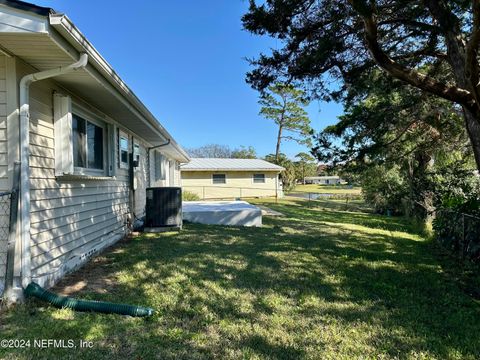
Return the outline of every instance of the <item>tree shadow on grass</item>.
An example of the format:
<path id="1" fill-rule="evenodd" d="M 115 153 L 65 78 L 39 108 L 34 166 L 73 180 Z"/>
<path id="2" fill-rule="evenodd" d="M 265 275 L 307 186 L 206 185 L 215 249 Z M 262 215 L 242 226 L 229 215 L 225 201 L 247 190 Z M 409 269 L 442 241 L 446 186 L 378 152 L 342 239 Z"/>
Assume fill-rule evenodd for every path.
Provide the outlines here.
<path id="1" fill-rule="evenodd" d="M 478 306 L 442 273 L 438 259 L 432 256 L 430 244 L 404 230 L 409 227 L 401 220 L 361 213 L 319 208 L 304 208 L 300 202 L 291 205 L 268 205 L 285 214 L 284 218 L 266 219 L 264 228 L 242 228 L 196 225 L 190 224 L 179 234 L 164 234 L 157 237 L 141 236 L 120 244 L 59 284 L 55 290 L 64 291 L 69 286 L 82 282 L 74 294 L 80 297 L 153 306 L 158 312 L 152 319 L 143 319 L 55 310 L 37 301 L 0 316 L 2 336 L 11 337 L 21 334 L 46 338 L 90 338 L 95 340 L 95 351 L 82 353 L 84 358 L 118 357 L 165 358 L 232 358 L 256 356 L 268 358 L 348 357 L 413 357 L 422 355 L 440 358 L 477 358 L 480 354 Z M 71 355 L 71 350 L 52 349 L 47 357 Z M 100 291 L 102 280 L 108 291 Z M 24 351 L 20 355 L 30 356 L 32 352 Z M 102 267 L 102 273 L 93 270 Z"/>

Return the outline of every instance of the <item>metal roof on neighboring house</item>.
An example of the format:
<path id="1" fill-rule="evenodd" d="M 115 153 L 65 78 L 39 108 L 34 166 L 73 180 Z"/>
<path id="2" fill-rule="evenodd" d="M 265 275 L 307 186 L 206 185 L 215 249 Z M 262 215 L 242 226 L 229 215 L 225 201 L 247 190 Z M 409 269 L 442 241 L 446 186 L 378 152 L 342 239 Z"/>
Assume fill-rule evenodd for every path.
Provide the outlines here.
<path id="1" fill-rule="evenodd" d="M 181 170 L 184 171 L 276 171 L 281 172 L 284 168 L 275 164 L 259 159 L 213 158 L 191 158 L 189 163 L 181 165 Z"/>

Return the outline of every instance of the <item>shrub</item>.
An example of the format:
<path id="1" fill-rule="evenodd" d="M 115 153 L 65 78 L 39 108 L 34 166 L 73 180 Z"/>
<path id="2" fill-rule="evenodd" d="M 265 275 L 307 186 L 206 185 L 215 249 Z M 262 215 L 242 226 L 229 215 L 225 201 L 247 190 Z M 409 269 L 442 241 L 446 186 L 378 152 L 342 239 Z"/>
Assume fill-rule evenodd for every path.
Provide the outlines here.
<path id="1" fill-rule="evenodd" d="M 363 172 L 360 181 L 362 188 L 362 193 L 366 202 L 374 208 L 378 213 L 386 213 L 399 214 L 403 213 L 402 199 L 405 195 L 407 191 L 405 182 L 402 177 L 398 166 L 394 166 L 389 169 L 384 166 L 374 166 Z"/>
<path id="2" fill-rule="evenodd" d="M 200 197 L 195 193 L 188 191 L 184 190 L 183 192 L 182 190 L 182 200 L 185 201 L 196 201 L 200 200 Z"/>
<path id="3" fill-rule="evenodd" d="M 464 259 L 468 259 L 476 262 L 480 262 L 480 218 L 475 217 L 470 215 L 458 212 L 443 210 L 437 212 L 436 217 L 433 221 L 433 228 L 435 232 L 435 236 L 439 243 L 456 255 Z"/>
<path id="4" fill-rule="evenodd" d="M 435 237 L 439 243 L 459 257 L 471 260 L 475 262 L 480 262 L 480 217 L 479 178 L 471 173 L 463 174 L 458 171 L 455 177 L 446 176 L 442 176 L 443 183 L 439 182 L 442 186 L 439 192 L 440 196 L 436 216 L 433 222 L 433 228 L 435 232 Z"/>

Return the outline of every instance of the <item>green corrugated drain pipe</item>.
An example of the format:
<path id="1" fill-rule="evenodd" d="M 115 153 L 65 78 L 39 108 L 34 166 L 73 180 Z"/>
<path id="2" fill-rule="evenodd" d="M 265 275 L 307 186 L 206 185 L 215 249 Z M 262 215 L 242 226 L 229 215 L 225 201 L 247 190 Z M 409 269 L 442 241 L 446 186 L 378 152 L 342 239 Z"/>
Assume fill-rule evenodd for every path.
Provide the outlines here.
<path id="1" fill-rule="evenodd" d="M 110 314 L 110 313 L 115 314 L 127 315 L 137 317 L 144 317 L 153 315 L 154 311 L 153 309 L 134 305 L 120 304 L 89 300 L 79 300 L 72 298 L 58 295 L 47 290 L 32 281 L 24 291 L 27 297 L 34 297 L 48 302 L 58 308 L 69 308 L 78 311 L 89 311 Z"/>

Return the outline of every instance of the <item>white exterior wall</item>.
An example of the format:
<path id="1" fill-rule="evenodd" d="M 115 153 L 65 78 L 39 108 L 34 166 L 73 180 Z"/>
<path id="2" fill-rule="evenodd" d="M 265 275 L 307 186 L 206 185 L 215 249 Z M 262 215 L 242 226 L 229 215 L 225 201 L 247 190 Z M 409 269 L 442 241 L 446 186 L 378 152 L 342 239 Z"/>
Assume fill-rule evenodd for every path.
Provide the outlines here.
<path id="1" fill-rule="evenodd" d="M 176 161 L 175 164 L 174 176 L 175 186 L 177 186 L 181 187 L 182 185 L 181 178 L 180 163 Z"/>
<path id="2" fill-rule="evenodd" d="M 273 171 L 195 171 L 181 170 L 181 182 L 183 190 L 197 194 L 202 199 L 228 199 L 254 197 L 268 197 L 275 196 L 278 190 L 278 196 L 281 196 L 281 190 L 278 178 L 278 172 Z M 226 174 L 226 184 L 214 184 L 212 178 L 213 174 Z M 253 183 L 253 177 L 254 173 L 265 174 L 265 183 Z"/>
<path id="3" fill-rule="evenodd" d="M 142 218 L 145 212 L 145 188 L 149 186 L 150 175 L 148 171 L 150 167 L 147 152 L 148 145 L 122 127 L 118 127 L 129 135 L 129 146 L 132 151 L 134 141 L 140 145 L 140 165 L 135 172 L 137 180 L 137 188 L 134 194 L 130 193 L 128 171 L 118 166 L 118 136 L 115 137 L 114 149 L 107 149 L 115 153 L 114 165 L 115 177 L 89 180 L 71 177 L 67 178 L 55 178 L 55 133 L 53 115 L 53 90 L 65 93 L 65 89 L 58 88 L 53 79 L 32 83 L 30 90 L 30 163 L 31 174 L 30 178 L 31 192 L 31 244 L 32 278 L 42 286 L 51 286 L 67 272 L 77 268 L 92 256 L 123 237 L 127 230 L 126 221 L 130 213 L 130 205 L 133 200 L 135 217 Z M 24 75 L 35 71 L 17 60 L 17 82 Z M 85 107 L 93 113 L 102 114 L 70 93 L 74 102 Z M 0 152 L 2 148 L 1 137 L 4 131 L 0 130 Z M 0 153 L 0 177 L 2 167 L 1 163 L 2 157 Z"/>
<path id="4" fill-rule="evenodd" d="M 136 138 L 135 140 L 140 146 L 140 161 L 139 166 L 135 169 L 136 187 L 134 194 L 135 198 L 135 207 L 134 211 L 136 218 L 142 218 L 145 216 L 146 196 L 146 189 L 149 185 L 150 174 L 149 173 L 149 162 L 148 158 L 147 153 L 148 146 L 139 139 Z"/>
<path id="5" fill-rule="evenodd" d="M 152 187 L 170 187 L 168 186 L 176 187 L 181 186 L 179 163 L 176 160 L 168 159 L 165 154 L 158 150 L 152 150 L 149 157 L 150 177 L 150 182 Z M 155 169 L 154 152 L 157 151 L 161 153 L 164 157 L 162 164 L 165 170 L 165 180 L 156 180 L 155 175 Z"/>
<path id="6" fill-rule="evenodd" d="M 0 192 L 9 191 L 8 176 L 7 135 L 7 123 L 6 76 L 6 57 L 0 54 Z M 0 295 L 2 294 L 4 286 L 4 280 L 6 265 L 8 233 L 5 228 L 8 226 L 9 222 L 8 214 L 2 210 L 5 204 L 0 204 Z M 0 201 L 5 200 L 0 197 Z"/>

